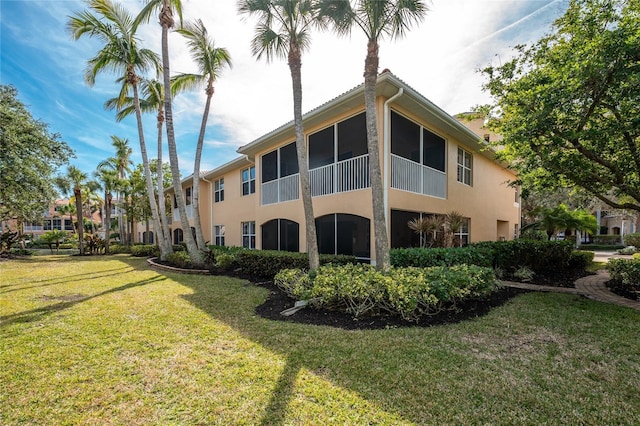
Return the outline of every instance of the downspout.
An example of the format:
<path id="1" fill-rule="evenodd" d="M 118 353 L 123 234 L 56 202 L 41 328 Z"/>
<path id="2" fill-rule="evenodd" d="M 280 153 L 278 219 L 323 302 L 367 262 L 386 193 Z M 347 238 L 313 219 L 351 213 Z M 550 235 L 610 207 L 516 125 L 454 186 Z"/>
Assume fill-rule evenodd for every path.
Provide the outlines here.
<path id="1" fill-rule="evenodd" d="M 388 233 L 390 236 L 390 217 L 388 197 L 389 188 L 390 184 L 389 179 L 390 168 L 389 164 L 390 160 L 390 117 L 389 104 L 398 98 L 403 94 L 404 90 L 401 86 L 396 94 L 385 101 L 383 112 L 384 116 L 383 129 L 384 133 L 383 142 L 383 175 L 384 179 L 383 186 L 383 198 L 385 213 L 385 219 Z"/>
<path id="2" fill-rule="evenodd" d="M 211 245 L 215 244 L 215 236 L 213 231 L 214 227 L 213 220 L 213 183 L 205 178 L 206 177 L 202 176 L 201 179 L 209 184 L 210 190 L 210 199 L 208 209 L 209 207 L 210 219 L 210 227 L 209 231 L 210 235 L 210 239 L 209 240 Z"/>

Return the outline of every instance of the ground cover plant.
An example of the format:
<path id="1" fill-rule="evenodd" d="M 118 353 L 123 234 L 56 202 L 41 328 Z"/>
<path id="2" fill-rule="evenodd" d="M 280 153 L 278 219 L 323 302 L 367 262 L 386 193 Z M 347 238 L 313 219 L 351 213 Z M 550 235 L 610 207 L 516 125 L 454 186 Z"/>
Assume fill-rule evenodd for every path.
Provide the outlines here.
<path id="1" fill-rule="evenodd" d="M 247 281 L 219 276 L 188 275 L 150 270 L 144 259 L 124 256 L 44 256 L 0 262 L 0 424 L 227 424 L 368 424 L 391 425 L 438 424 L 640 424 L 637 402 L 640 391 L 640 342 L 636 338 L 640 312 L 571 295 L 544 293 L 523 293 L 484 316 L 454 324 L 430 327 L 405 327 L 370 330 L 350 330 L 269 320 L 256 315 L 256 307 L 263 303 L 270 291 Z"/>

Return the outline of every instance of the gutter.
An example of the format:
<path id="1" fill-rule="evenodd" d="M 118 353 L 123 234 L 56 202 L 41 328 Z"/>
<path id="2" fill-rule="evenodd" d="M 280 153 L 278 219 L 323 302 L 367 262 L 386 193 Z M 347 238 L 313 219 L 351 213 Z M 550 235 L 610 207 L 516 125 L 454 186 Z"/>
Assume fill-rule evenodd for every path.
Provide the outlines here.
<path id="1" fill-rule="evenodd" d="M 389 104 L 404 94 L 404 90 L 401 86 L 397 93 L 385 101 L 383 112 L 384 116 L 383 133 L 384 131 L 383 140 L 383 168 L 384 172 L 383 193 L 383 201 L 385 212 L 385 220 L 388 233 L 390 230 L 390 217 L 388 197 L 389 188 L 390 184 L 389 179 L 390 168 L 389 164 L 390 156 L 390 111 Z"/>

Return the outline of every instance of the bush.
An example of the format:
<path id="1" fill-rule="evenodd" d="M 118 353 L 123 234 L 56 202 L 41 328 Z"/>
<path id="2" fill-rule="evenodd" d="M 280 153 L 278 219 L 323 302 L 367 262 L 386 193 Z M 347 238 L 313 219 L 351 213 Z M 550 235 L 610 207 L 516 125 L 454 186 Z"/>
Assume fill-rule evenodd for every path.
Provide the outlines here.
<path id="1" fill-rule="evenodd" d="M 624 241 L 627 246 L 631 246 L 640 247 L 640 233 L 632 233 L 634 234 L 629 234 L 624 236 Z"/>
<path id="2" fill-rule="evenodd" d="M 576 270 L 584 270 L 588 267 L 593 263 L 595 253 L 590 251 L 582 251 L 574 250 L 571 254 L 569 261 L 569 268 Z"/>
<path id="3" fill-rule="evenodd" d="M 178 251 L 167 255 L 166 261 L 173 266 L 183 269 L 189 269 L 193 266 L 190 258 L 187 252 L 183 251 Z"/>
<path id="4" fill-rule="evenodd" d="M 471 247 L 482 247 L 491 249 L 493 252 L 493 264 L 494 268 L 500 268 L 508 272 L 512 272 L 524 266 L 530 269 L 537 274 L 550 274 L 569 267 L 569 265 L 573 250 L 573 246 L 571 242 L 567 241 L 540 241 L 532 240 L 517 239 L 509 241 L 487 242 L 475 243 Z"/>
<path id="5" fill-rule="evenodd" d="M 223 270 L 228 271 L 234 269 L 236 263 L 236 259 L 234 255 L 226 253 L 222 253 L 215 256 L 215 266 Z"/>
<path id="6" fill-rule="evenodd" d="M 31 250 L 27 249 L 16 248 L 12 248 L 10 251 L 11 256 L 12 255 L 21 256 L 31 256 L 35 253 Z"/>
<path id="7" fill-rule="evenodd" d="M 133 252 L 130 246 L 123 245 L 119 244 L 111 244 L 109 248 L 111 254 L 129 253 Z"/>
<path id="8" fill-rule="evenodd" d="M 239 250 L 235 255 L 235 261 L 237 265 L 241 269 L 243 273 L 249 276 L 266 279 L 273 279 L 277 273 L 284 269 L 308 269 L 309 260 L 306 253 L 276 251 L 266 250 Z M 352 256 L 334 255 L 320 255 L 320 264 L 340 264 L 355 263 L 356 259 Z"/>
<path id="9" fill-rule="evenodd" d="M 640 259 L 634 259 L 609 259 L 607 267 L 610 273 L 614 285 L 630 291 L 640 291 Z"/>
<path id="10" fill-rule="evenodd" d="M 493 262 L 493 253 L 491 249 L 487 247 L 478 247 L 472 246 L 461 248 L 399 248 L 390 250 L 390 257 L 391 265 L 395 267 L 418 267 L 422 268 L 436 266 L 450 266 L 463 264 L 490 267 Z"/>
<path id="11" fill-rule="evenodd" d="M 469 265 L 441 266 L 426 268 L 392 268 L 385 272 L 378 271 L 373 266 L 362 264 L 322 265 L 314 274 L 310 275 L 299 269 L 284 270 L 276 275 L 275 282 L 281 289 L 294 298 L 312 299 L 314 304 L 347 312 L 354 316 L 371 315 L 386 313 L 398 315 L 407 320 L 418 320 L 421 316 L 435 313 L 444 308 L 454 309 L 457 303 L 467 299 L 485 296 L 496 290 L 500 285 L 490 268 Z"/>
<path id="12" fill-rule="evenodd" d="M 595 235 L 593 236 L 592 237 L 593 243 L 599 245 L 619 245 L 622 243 L 620 235 Z"/>
<path id="13" fill-rule="evenodd" d="M 632 246 L 627 246 L 627 247 L 617 250 L 617 253 L 623 255 L 632 255 L 636 253 L 637 251 L 636 247 Z"/>
<path id="14" fill-rule="evenodd" d="M 131 247 L 131 254 L 136 257 L 158 257 L 160 254 L 159 248 L 154 245 L 146 244 L 144 245 L 135 245 Z"/>

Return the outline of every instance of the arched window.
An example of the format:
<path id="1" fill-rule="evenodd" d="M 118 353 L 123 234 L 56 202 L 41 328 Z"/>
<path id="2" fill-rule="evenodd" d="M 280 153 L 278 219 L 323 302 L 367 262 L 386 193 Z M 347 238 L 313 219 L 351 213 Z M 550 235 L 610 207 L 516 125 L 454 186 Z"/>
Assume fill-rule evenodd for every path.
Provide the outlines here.
<path id="1" fill-rule="evenodd" d="M 177 245 L 178 244 L 179 244 L 184 240 L 183 233 L 182 229 L 178 228 L 173 231 L 173 243 Z"/>
<path id="2" fill-rule="evenodd" d="M 144 231 L 143 234 L 143 242 L 147 244 L 154 244 L 154 235 L 153 231 Z"/>
<path id="3" fill-rule="evenodd" d="M 286 219 L 274 219 L 261 225 L 262 239 L 262 250 L 275 250 L 295 252 L 299 252 L 299 223 Z"/>
<path id="4" fill-rule="evenodd" d="M 331 214 L 316 218 L 316 227 L 320 254 L 338 254 L 351 255 L 363 260 L 370 260 L 371 256 L 370 247 L 370 220 L 364 217 L 348 214 Z"/>

